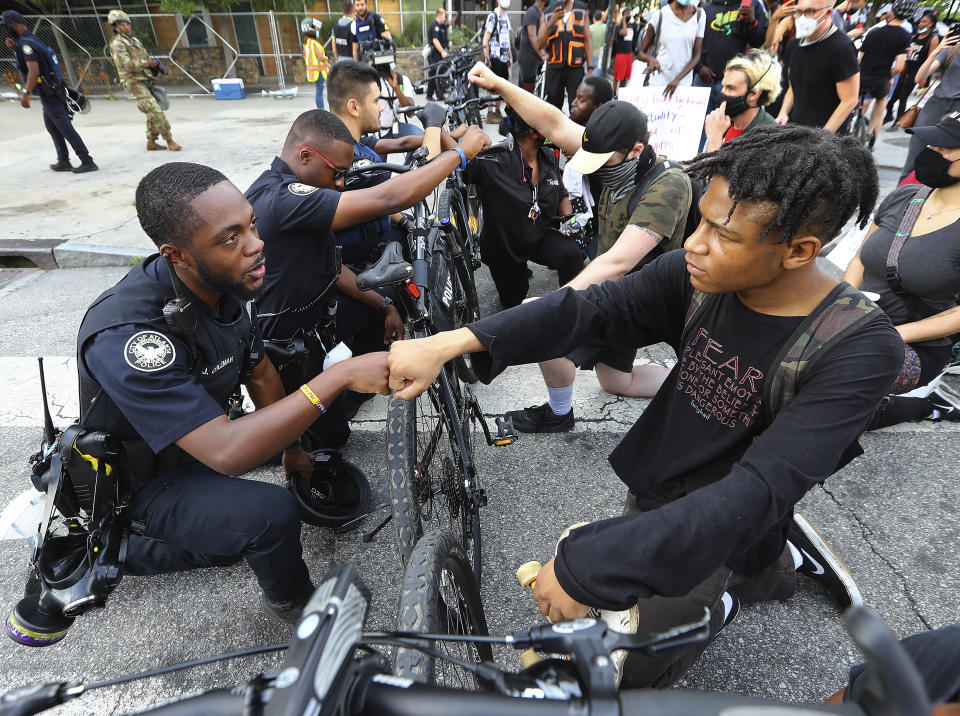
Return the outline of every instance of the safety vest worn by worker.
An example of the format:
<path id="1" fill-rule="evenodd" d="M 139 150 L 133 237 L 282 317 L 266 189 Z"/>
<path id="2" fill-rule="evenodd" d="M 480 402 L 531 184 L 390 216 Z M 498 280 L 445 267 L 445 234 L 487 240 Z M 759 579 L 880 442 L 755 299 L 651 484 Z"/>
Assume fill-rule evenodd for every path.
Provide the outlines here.
<path id="1" fill-rule="evenodd" d="M 586 60 L 585 40 L 588 24 L 589 8 L 579 2 L 575 2 L 572 11 L 565 15 L 563 19 L 555 24 L 547 40 L 549 48 L 548 66 L 554 66 L 566 65 L 572 67 L 580 67 Z"/>
<path id="2" fill-rule="evenodd" d="M 311 37 L 307 37 L 304 42 L 303 51 L 303 56 L 306 69 L 307 82 L 316 82 L 321 76 L 326 79 L 328 72 L 329 64 L 322 46 L 319 41 Z"/>

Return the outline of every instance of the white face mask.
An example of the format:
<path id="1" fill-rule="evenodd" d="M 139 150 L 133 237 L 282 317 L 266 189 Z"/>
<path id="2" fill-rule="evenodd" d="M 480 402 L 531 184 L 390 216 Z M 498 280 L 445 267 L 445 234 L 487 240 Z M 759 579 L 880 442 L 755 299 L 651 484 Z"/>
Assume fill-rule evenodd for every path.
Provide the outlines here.
<path id="1" fill-rule="evenodd" d="M 499 4 L 502 9 L 505 10 L 509 9 L 510 5 L 510 0 L 500 0 Z"/>
<path id="2" fill-rule="evenodd" d="M 795 18 L 795 26 L 796 36 L 802 40 L 813 34 L 822 22 L 825 16 L 822 16 L 818 19 L 808 18 L 804 16 L 799 16 Z"/>

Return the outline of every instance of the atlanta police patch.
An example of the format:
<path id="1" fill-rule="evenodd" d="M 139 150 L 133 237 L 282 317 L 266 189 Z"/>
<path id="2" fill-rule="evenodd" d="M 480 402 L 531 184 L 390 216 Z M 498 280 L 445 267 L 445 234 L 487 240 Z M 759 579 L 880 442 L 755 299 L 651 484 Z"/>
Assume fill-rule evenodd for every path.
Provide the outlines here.
<path id="1" fill-rule="evenodd" d="M 170 339 L 160 333 L 152 331 L 142 331 L 135 334 L 127 341 L 124 351 L 124 357 L 128 365 L 139 371 L 146 372 L 156 372 L 172 365 L 176 356 L 175 348 Z"/>
<path id="2" fill-rule="evenodd" d="M 301 183 L 295 182 L 288 185 L 288 190 L 293 194 L 299 196 L 305 196 L 317 191 L 318 187 L 308 185 Z"/>

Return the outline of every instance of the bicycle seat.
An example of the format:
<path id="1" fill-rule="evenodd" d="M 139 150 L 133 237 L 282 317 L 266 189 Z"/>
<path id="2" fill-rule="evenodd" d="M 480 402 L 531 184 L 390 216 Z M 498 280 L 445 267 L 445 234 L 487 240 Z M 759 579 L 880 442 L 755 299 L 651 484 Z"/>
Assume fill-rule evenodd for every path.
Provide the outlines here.
<path id="1" fill-rule="evenodd" d="M 398 242 L 394 241 L 387 244 L 382 254 L 375 264 L 358 275 L 356 279 L 356 284 L 359 290 L 365 291 L 404 281 L 413 276 L 413 267 L 403 258 L 401 246 Z"/>

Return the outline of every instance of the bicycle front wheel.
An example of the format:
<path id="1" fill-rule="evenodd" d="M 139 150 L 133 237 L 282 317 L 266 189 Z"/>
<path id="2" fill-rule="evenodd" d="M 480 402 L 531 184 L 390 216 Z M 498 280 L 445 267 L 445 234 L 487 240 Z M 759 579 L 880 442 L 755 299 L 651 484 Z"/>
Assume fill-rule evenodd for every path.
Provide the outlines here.
<path id="1" fill-rule="evenodd" d="M 390 400 L 387 413 L 387 456 L 390 497 L 398 551 L 403 564 L 407 565 L 416 543 L 424 533 L 434 529 L 444 529 L 458 536 L 465 547 L 472 553 L 475 527 L 470 501 L 467 496 L 459 449 L 439 382 L 435 382 L 425 393 L 409 401 Z M 452 371 L 445 367 L 448 376 L 452 381 Z"/>
<path id="2" fill-rule="evenodd" d="M 442 530 L 426 533 L 414 549 L 405 571 L 397 620 L 397 630 L 456 635 L 486 636 L 488 631 L 477 582 L 463 548 L 454 535 Z M 394 650 L 394 673 L 417 681 L 466 690 L 476 690 L 479 686 L 474 675 L 449 662 L 410 648 L 399 647 Z M 493 659 L 491 644 L 484 643 L 437 642 L 430 644 L 435 650 L 471 664 Z"/>

